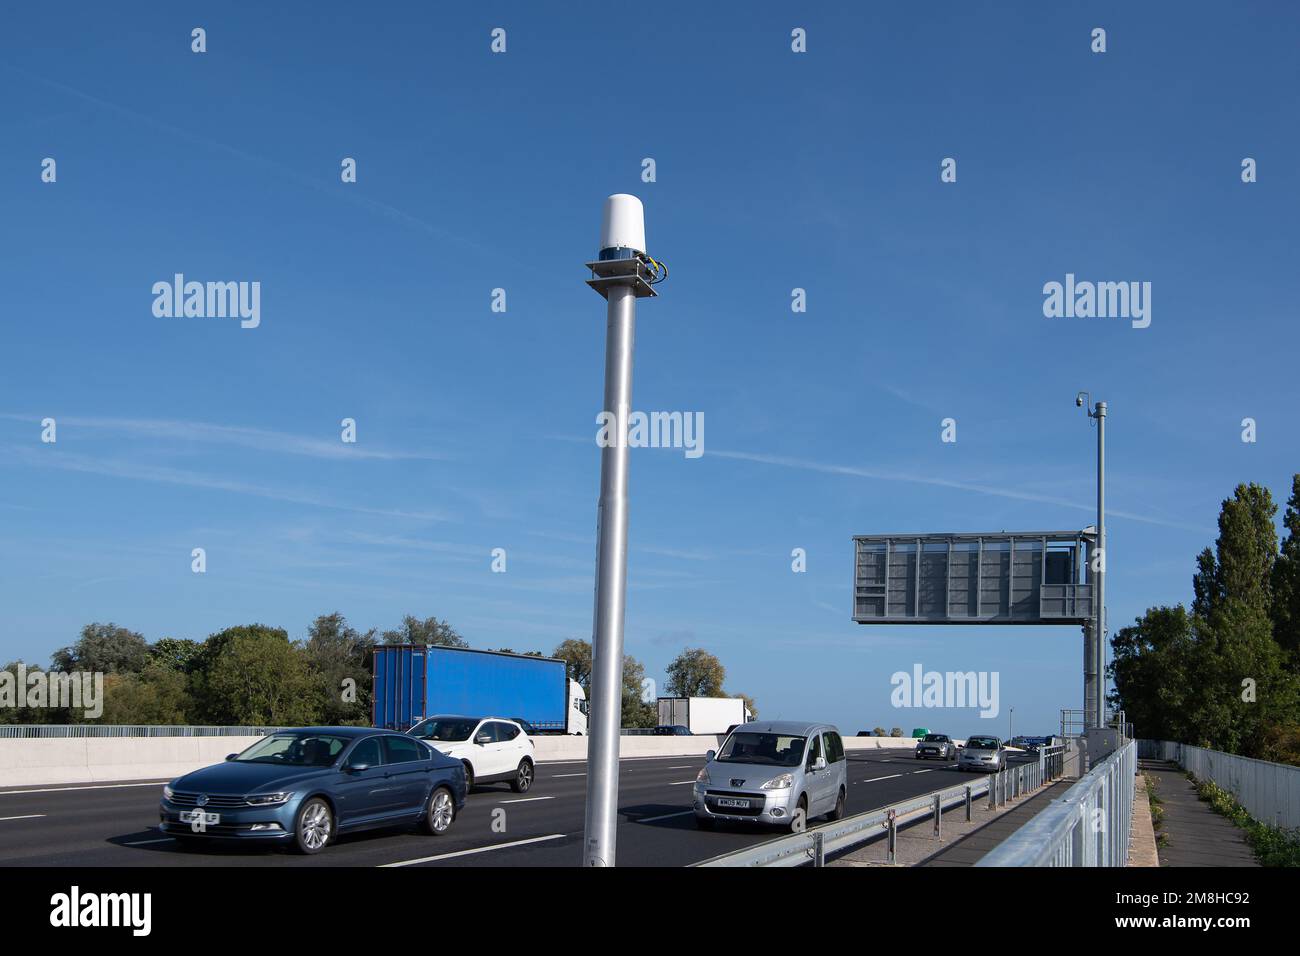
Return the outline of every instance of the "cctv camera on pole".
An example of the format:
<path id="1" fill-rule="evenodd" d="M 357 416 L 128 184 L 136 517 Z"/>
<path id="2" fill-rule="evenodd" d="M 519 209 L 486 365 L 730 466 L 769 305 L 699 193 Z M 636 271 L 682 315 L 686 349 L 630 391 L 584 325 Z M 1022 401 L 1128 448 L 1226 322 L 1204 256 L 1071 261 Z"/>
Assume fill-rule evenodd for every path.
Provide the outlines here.
<path id="1" fill-rule="evenodd" d="M 584 857 L 585 866 L 615 866 L 622 685 L 628 519 L 627 485 L 628 457 L 626 426 L 630 414 L 636 299 L 657 296 L 653 286 L 667 276 L 666 268 L 646 254 L 643 205 L 634 195 L 615 194 L 605 201 L 600 249 L 597 260 L 586 264 L 593 274 L 587 283 L 607 300 L 607 341 L 603 411 L 613 415 L 614 427 L 601 431 L 611 437 L 601 450 L 601 479 L 597 523 L 597 553 Z"/>

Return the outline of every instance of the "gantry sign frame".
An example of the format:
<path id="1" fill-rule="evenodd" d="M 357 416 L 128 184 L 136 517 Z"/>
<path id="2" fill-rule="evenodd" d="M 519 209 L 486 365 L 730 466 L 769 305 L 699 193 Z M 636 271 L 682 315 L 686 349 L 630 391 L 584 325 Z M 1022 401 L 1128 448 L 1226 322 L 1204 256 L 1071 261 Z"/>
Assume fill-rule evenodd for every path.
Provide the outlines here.
<path id="1" fill-rule="evenodd" d="M 1076 531 L 1049 531 L 864 535 L 855 536 L 853 621 L 860 624 L 1009 625 L 1088 624 L 1095 615 L 1095 591 L 1092 559 L 1097 537 L 1093 528 Z"/>

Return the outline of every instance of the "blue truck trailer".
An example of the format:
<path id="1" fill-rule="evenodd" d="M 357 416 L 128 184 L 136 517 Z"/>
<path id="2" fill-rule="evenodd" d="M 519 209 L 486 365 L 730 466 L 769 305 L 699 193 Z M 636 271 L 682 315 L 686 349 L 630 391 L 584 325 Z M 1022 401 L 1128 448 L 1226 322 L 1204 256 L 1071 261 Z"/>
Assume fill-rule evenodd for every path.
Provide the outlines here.
<path id="1" fill-rule="evenodd" d="M 481 717 L 493 716 L 527 721 L 537 733 L 587 734 L 587 703 L 581 685 L 567 677 L 567 664 L 561 659 L 433 645 L 379 645 L 374 648 L 372 724 L 376 727 L 404 731 L 426 717 L 437 715 Z"/>

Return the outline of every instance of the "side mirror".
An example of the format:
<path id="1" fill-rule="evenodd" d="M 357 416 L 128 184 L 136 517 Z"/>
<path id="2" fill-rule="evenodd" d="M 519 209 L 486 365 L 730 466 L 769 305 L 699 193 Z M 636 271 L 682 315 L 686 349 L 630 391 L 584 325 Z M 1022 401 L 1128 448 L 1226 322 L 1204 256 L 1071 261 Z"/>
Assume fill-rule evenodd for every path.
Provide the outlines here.
<path id="1" fill-rule="evenodd" d="M 481 734 L 475 738 L 475 743 L 481 745 L 486 744 L 492 742 L 492 738 L 487 734 Z"/>
<path id="2" fill-rule="evenodd" d="M 237 753 L 233 753 L 226 755 L 225 760 L 230 761 L 236 759 L 238 755 Z"/>
<path id="3" fill-rule="evenodd" d="M 711 749 L 705 753 L 706 762 L 710 762 L 714 760 L 716 755 L 716 751 Z"/>
<path id="4" fill-rule="evenodd" d="M 815 772 L 823 770 L 827 768 L 827 760 L 823 757 L 816 757 L 811 768 Z"/>
<path id="5" fill-rule="evenodd" d="M 370 768 L 369 764 L 360 763 L 358 764 L 351 764 L 345 765 L 343 769 L 345 773 L 354 774 L 362 772 Z"/>

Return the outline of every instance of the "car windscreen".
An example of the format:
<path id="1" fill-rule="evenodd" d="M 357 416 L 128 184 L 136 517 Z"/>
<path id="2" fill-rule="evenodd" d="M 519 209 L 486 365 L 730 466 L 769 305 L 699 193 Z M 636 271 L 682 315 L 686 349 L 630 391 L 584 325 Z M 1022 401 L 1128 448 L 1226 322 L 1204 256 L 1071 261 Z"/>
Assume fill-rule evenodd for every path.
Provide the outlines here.
<path id="1" fill-rule="evenodd" d="M 932 734 L 928 734 L 923 738 L 925 742 L 947 742 L 948 738 L 944 735 Z"/>
<path id="2" fill-rule="evenodd" d="M 734 732 L 726 741 L 715 759 L 722 762 L 792 767 L 799 765 L 802 759 L 806 742 L 806 737 L 760 732 Z"/>
<path id="3" fill-rule="evenodd" d="M 327 767 L 331 765 L 349 741 L 342 737 L 312 733 L 291 734 L 287 733 L 278 733 L 267 737 L 240 753 L 234 760 L 241 762 L 280 764 L 288 766 Z"/>
<path id="4" fill-rule="evenodd" d="M 453 718 L 443 718 L 435 717 L 422 721 L 410 729 L 407 734 L 422 739 L 450 742 L 467 740 L 479 722 L 477 719 Z"/>
<path id="5" fill-rule="evenodd" d="M 986 737 L 972 737 L 967 740 L 966 747 L 967 750 L 994 750 L 998 748 L 998 742 L 996 738 Z"/>

